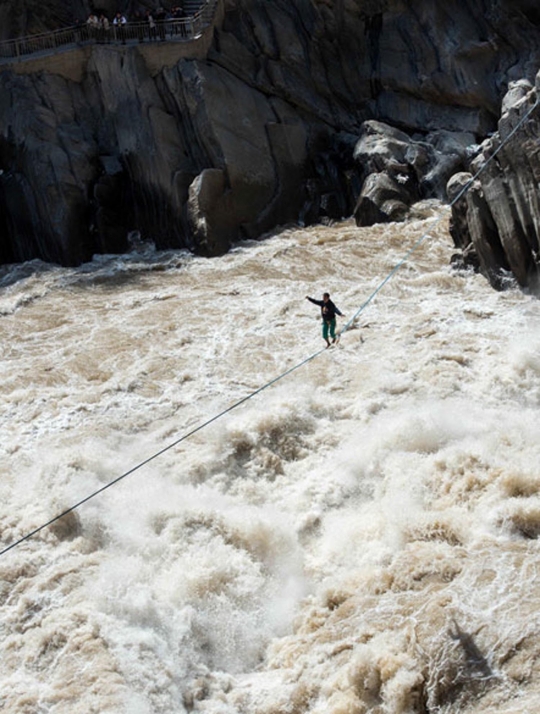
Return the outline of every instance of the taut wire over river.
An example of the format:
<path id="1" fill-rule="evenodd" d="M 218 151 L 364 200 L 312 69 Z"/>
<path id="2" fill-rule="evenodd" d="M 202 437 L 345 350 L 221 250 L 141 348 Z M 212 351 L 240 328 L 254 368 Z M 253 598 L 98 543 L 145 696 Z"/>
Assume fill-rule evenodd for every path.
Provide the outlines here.
<path id="1" fill-rule="evenodd" d="M 1 394 L 1 548 L 9 545 L 198 425 L 323 347 L 319 317 L 304 297 L 328 292 L 346 315 L 353 315 L 423 232 L 429 237 L 333 347 L 232 412 L 0 557 L 0 710 L 15 714 L 176 714 L 192 711 L 214 714 L 393 714 L 447 712 L 514 714 L 539 711 L 540 535 L 540 303 L 512 285 L 497 293 L 480 274 L 452 270 L 447 208 L 427 201 L 404 223 L 358 228 L 351 222 L 285 231 L 208 261 L 183 252 L 154 252 L 150 247 L 124 256 L 100 256 L 76 269 L 34 263 L 5 267 L 0 274 Z"/>

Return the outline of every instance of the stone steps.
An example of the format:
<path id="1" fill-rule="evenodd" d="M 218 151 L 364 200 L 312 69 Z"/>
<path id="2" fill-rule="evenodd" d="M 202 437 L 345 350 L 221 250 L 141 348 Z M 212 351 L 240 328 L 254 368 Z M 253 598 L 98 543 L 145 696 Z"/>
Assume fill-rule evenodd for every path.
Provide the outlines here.
<path id="1" fill-rule="evenodd" d="M 190 17 L 196 14 L 204 3 L 204 0 L 184 0 L 183 5 L 185 17 Z"/>

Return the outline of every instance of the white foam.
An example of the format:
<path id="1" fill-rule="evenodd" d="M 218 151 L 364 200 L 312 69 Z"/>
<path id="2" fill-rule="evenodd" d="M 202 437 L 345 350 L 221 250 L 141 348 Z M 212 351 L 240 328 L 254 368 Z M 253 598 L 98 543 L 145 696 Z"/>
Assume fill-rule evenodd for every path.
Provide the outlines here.
<path id="1" fill-rule="evenodd" d="M 4 272 L 0 300 L 3 351 L 1 500 L 2 543 L 8 544 L 163 449 L 163 454 L 0 559 L 3 606 L 0 624 L 4 684 L 0 698 L 6 711 L 34 711 L 179 712 L 189 709 L 224 714 L 285 710 L 341 713 L 379 706 L 385 711 L 406 712 L 422 705 L 443 712 L 478 701 L 480 675 L 487 709 L 498 710 L 536 677 L 537 577 L 536 537 L 540 534 L 538 416 L 540 388 L 538 302 L 516 291 L 494 293 L 480 275 L 454 273 L 447 267 L 452 248 L 444 227 L 429 220 L 359 229 L 350 223 L 287 232 L 263 242 L 247 243 L 212 261 L 172 252 L 100 257 L 79 269 Z M 335 347 L 184 442 L 182 436 L 321 348 L 319 313 L 304 297 L 328 291 L 350 318 L 407 249 L 429 226 L 432 236 L 359 317 Z M 485 659 L 472 664 L 473 644 Z"/>

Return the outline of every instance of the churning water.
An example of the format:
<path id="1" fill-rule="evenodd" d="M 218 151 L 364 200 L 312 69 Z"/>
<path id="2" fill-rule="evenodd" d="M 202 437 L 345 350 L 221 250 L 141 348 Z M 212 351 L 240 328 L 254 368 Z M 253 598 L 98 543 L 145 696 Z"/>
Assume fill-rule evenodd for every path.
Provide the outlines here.
<path id="1" fill-rule="evenodd" d="M 0 276 L 1 392 L 1 549 L 20 538 L 323 347 L 317 307 L 304 299 L 327 291 L 349 319 L 422 233 L 431 235 L 332 348 L 58 521 L 0 557 L 0 710 L 18 714 L 177 714 L 188 710 L 213 714 L 340 714 L 430 712 L 536 712 L 539 708 L 540 549 L 540 303 L 514 288 L 497 294 L 480 275 L 452 271 L 446 209 L 430 203 L 406 224 L 357 229 L 352 223 L 291 230 L 209 261 L 178 252 L 102 256 L 76 270 L 33 264 L 4 269 Z"/>

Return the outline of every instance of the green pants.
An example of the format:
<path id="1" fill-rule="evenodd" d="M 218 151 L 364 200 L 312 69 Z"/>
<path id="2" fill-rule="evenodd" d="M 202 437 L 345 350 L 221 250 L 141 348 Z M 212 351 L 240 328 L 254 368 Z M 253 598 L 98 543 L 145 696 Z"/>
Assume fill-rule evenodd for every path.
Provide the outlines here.
<path id="1" fill-rule="evenodd" d="M 328 340 L 328 334 L 330 331 L 330 338 L 335 339 L 336 318 L 334 318 L 330 321 L 323 320 L 322 327 L 322 333 L 323 339 Z"/>

